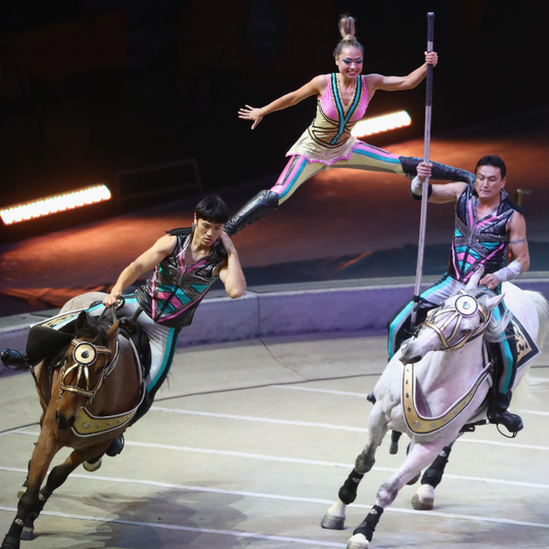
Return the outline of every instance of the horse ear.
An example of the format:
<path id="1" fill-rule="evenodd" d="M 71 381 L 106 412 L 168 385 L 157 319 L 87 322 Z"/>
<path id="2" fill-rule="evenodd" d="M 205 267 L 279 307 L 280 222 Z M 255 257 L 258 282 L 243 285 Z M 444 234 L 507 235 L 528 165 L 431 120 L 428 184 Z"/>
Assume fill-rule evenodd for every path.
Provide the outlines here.
<path id="1" fill-rule="evenodd" d="M 467 290 L 472 290 L 476 289 L 481 278 L 484 273 L 484 266 L 481 265 L 478 269 L 471 277 L 465 288 Z"/>
<path id="2" fill-rule="evenodd" d="M 81 311 L 76 320 L 76 332 L 80 331 L 82 328 L 88 325 L 88 320 L 86 311 Z"/>
<path id="3" fill-rule="evenodd" d="M 489 298 L 486 302 L 485 307 L 487 311 L 489 311 L 493 309 L 499 305 L 503 299 L 505 294 L 502 294 L 498 295 L 493 296 L 495 297 Z"/>

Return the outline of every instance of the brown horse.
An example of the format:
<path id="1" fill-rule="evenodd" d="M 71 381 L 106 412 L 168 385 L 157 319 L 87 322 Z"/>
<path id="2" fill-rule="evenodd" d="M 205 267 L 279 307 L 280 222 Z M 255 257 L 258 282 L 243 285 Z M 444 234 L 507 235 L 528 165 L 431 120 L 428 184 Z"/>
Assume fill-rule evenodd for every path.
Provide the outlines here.
<path id="1" fill-rule="evenodd" d="M 80 464 L 102 456 L 115 438 L 122 434 L 129 425 L 137 410 L 144 394 L 143 380 L 130 342 L 117 334 L 118 322 L 109 328 L 81 311 L 76 321 L 75 335 L 61 359 L 50 365 L 45 360 L 33 370 L 43 412 L 40 422 L 41 431 L 30 461 L 26 490 L 19 500 L 17 514 L 2 544 L 2 549 L 19 549 L 21 539 L 32 539 L 35 520 L 42 510 L 48 498 Z M 63 446 L 75 449 L 62 464 L 53 468 L 44 486 L 42 486 L 52 459 Z"/>

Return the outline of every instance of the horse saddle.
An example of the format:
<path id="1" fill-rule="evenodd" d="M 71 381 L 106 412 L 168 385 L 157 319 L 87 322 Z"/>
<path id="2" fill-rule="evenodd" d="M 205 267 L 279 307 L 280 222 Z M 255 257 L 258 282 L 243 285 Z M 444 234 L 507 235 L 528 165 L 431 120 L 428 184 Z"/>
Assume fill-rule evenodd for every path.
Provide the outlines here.
<path id="1" fill-rule="evenodd" d="M 27 344 L 25 356 L 26 360 L 34 366 L 49 356 L 48 367 L 52 369 L 56 368 L 60 362 L 75 334 L 74 320 L 70 319 L 70 315 L 78 316 L 80 311 L 62 316 L 64 324 L 51 322 L 51 327 L 42 323 L 31 327 L 27 340 Z M 143 328 L 135 321 L 128 317 L 122 317 L 119 322 L 119 333 L 124 337 L 132 342 L 142 369 L 144 380 L 148 376 L 151 366 L 151 354 L 149 340 Z M 71 321 L 66 322 L 67 318 Z"/>
<path id="2" fill-rule="evenodd" d="M 141 366 L 143 374 L 143 379 L 147 378 L 149 374 L 152 360 L 149 339 L 144 329 L 140 324 L 129 317 L 123 317 L 119 319 L 119 325 L 118 332 L 132 342 L 137 353 L 137 357 Z"/>

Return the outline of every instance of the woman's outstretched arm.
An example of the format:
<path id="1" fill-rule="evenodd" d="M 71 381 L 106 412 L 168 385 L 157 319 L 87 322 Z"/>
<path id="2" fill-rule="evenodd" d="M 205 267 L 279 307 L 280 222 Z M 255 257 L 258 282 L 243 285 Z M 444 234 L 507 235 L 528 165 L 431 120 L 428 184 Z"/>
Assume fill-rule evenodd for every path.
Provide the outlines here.
<path id="1" fill-rule="evenodd" d="M 260 123 L 264 116 L 273 112 L 285 109 L 295 105 L 304 99 L 313 95 L 322 95 L 326 90 L 328 83 L 328 75 L 321 75 L 314 78 L 309 82 L 300 88 L 277 99 L 265 106 L 260 108 L 255 108 L 248 105 L 240 109 L 238 114 L 239 118 L 253 121 L 252 130 Z"/>

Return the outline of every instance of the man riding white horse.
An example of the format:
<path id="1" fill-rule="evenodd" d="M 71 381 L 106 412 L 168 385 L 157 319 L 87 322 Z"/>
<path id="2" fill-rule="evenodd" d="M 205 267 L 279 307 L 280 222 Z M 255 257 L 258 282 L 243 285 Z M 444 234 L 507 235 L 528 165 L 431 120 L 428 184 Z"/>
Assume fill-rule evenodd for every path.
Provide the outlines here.
<path id="1" fill-rule="evenodd" d="M 475 169 L 476 180 L 473 187 L 465 183 L 433 184 L 428 186 L 429 202 L 440 204 L 456 201 L 455 228 L 447 274 L 422 293 L 417 304 L 413 301 L 405 305 L 388 324 L 389 331 L 388 348 L 389 358 L 393 357 L 403 341 L 413 333 L 415 327 L 409 325 L 413 307 L 418 306 L 418 324 L 424 319 L 428 310 L 439 305 L 466 283 L 479 267 L 484 266 L 484 275 L 479 284 L 501 294 L 501 283 L 512 280 L 528 270 L 530 263 L 525 220 L 520 208 L 510 200 L 504 188 L 506 181 L 506 166 L 498 155 L 486 155 L 479 160 Z M 522 341 L 518 341 L 511 323 L 504 338 L 498 346 L 497 359 L 500 369 L 497 390 L 491 414 L 491 422 L 504 425 L 513 434 L 524 428 L 520 417 L 507 411 L 511 398 L 511 390 L 517 369 L 530 360 L 532 354 L 523 352 Z M 411 194 L 417 201 L 421 199 L 423 179 L 430 176 L 432 168 L 426 163 L 419 163 L 416 176 L 411 182 Z M 502 316 L 507 313 L 503 301 L 493 314 Z M 507 265 L 510 244 L 515 258 Z"/>

